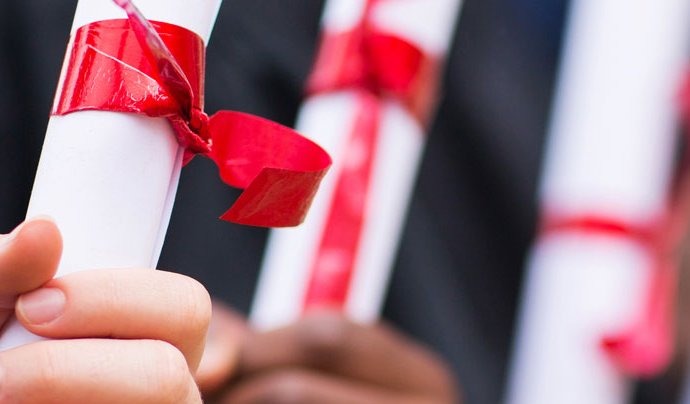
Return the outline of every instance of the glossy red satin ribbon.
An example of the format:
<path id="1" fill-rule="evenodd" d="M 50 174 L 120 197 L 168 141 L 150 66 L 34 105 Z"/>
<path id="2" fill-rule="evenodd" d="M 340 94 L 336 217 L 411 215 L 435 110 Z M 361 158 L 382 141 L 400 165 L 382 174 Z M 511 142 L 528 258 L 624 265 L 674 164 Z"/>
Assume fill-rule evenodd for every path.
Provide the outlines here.
<path id="1" fill-rule="evenodd" d="M 438 59 L 425 54 L 419 47 L 402 38 L 381 31 L 371 22 L 371 15 L 379 0 L 368 0 L 363 17 L 352 30 L 333 33 L 325 26 L 314 67 L 307 83 L 307 92 L 312 95 L 348 90 L 353 92 L 357 104 L 353 119 L 354 123 L 343 156 L 343 167 L 337 178 L 333 196 L 319 244 L 310 269 L 311 273 L 305 297 L 304 306 L 306 310 L 315 307 L 330 307 L 343 308 L 346 302 L 357 258 L 365 220 L 371 180 L 384 102 L 391 99 L 397 100 L 423 125 L 429 120 L 436 96 L 438 76 Z"/>
<path id="2" fill-rule="evenodd" d="M 222 178 L 227 184 L 246 189 L 233 206 L 221 218 L 238 223 L 261 226 L 294 226 L 302 221 L 321 180 L 330 165 L 330 158 L 320 147 L 288 128 L 258 117 L 231 111 L 222 111 L 209 118 L 203 111 L 205 46 L 197 34 L 178 26 L 159 22 L 147 22 L 141 15 L 128 12 L 129 19 L 100 21 L 82 27 L 76 32 L 59 93 L 53 111 L 54 116 L 86 110 L 96 110 L 144 114 L 151 117 L 163 117 L 169 120 L 181 146 L 185 148 L 185 163 L 196 154 L 207 155 L 218 165 Z"/>

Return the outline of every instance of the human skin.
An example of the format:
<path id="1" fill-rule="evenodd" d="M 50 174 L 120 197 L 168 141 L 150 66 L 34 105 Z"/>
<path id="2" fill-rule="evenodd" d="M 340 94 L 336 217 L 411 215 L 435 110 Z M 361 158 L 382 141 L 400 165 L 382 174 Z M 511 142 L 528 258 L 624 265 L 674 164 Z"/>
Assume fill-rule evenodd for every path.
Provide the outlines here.
<path id="1" fill-rule="evenodd" d="M 322 311 L 309 314 L 291 326 L 268 332 L 251 331 L 238 315 L 218 302 L 214 302 L 213 324 L 208 343 L 208 354 L 214 353 L 224 359 L 204 359 L 197 378 L 208 403 L 284 403 L 307 404 L 311 403 L 334 404 L 338 403 L 385 404 L 431 404 L 460 403 L 460 395 L 450 371 L 441 358 L 425 347 L 385 324 L 360 325 L 335 312 Z M 224 348 L 238 345 L 242 346 L 239 352 Z"/>
<path id="2" fill-rule="evenodd" d="M 201 403 L 200 394 L 193 377 L 203 352 L 206 333 L 211 314 L 211 304 L 207 291 L 197 282 L 185 276 L 162 271 L 135 269 L 101 269 L 87 270 L 52 280 L 60 258 L 62 245 L 58 227 L 48 218 L 38 218 L 24 223 L 8 235 L 0 235 L 0 327 L 13 315 L 31 332 L 51 339 L 0 352 L 0 403 L 57 403 L 80 402 L 117 403 Z"/>

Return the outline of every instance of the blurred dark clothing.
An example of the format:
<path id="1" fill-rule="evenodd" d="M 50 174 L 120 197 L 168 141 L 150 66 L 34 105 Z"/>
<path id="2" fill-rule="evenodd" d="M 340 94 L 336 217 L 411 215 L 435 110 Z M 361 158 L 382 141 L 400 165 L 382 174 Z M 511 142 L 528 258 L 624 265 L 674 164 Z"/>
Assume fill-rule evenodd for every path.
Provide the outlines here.
<path id="1" fill-rule="evenodd" d="M 429 138 L 386 305 L 384 318 L 441 353 L 452 365 L 462 385 L 467 403 L 498 404 L 503 394 L 524 259 L 534 232 L 537 215 L 535 197 L 565 7 L 562 1 L 510 0 L 466 0 L 447 69 L 443 100 Z M 208 50 L 207 111 L 230 109 L 246 111 L 292 125 L 303 94 L 303 84 L 310 68 L 318 34 L 322 0 L 225 0 Z M 0 232 L 6 232 L 23 219 L 76 1 L 7 0 L 0 18 L 0 117 Z M 203 282 L 212 293 L 243 311 L 248 310 L 262 256 L 267 230 L 228 224 L 217 219 L 239 193 L 220 184 L 214 165 L 199 157 L 184 169 L 160 267 L 192 275 Z"/>

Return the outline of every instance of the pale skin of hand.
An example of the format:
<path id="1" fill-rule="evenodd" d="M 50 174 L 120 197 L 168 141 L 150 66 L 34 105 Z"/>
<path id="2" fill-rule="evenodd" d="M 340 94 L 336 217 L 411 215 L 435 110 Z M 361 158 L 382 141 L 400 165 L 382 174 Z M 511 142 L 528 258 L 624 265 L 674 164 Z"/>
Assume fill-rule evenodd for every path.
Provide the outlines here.
<path id="1" fill-rule="evenodd" d="M 61 254 L 61 238 L 56 225 L 47 218 L 38 218 L 24 223 L 8 235 L 0 235 L 0 325 L 4 324 L 13 313 L 30 332 L 52 339 L 0 352 L 0 403 L 7 403 L 170 403 L 201 403 L 201 397 L 193 376 L 201 358 L 211 314 L 211 303 L 207 292 L 199 283 L 189 278 L 168 272 L 138 269 L 111 269 L 88 270 L 52 280 Z"/>
<path id="2" fill-rule="evenodd" d="M 293 325 L 270 332 L 252 332 L 238 315 L 218 302 L 214 302 L 213 319 L 205 355 L 196 378 L 209 404 L 215 403 L 338 404 L 354 403 L 363 404 L 453 404 L 461 402 L 460 393 L 451 372 L 441 358 L 425 347 L 385 324 L 365 325 L 355 324 L 336 312 L 316 312 L 308 315 Z M 241 347 L 239 353 L 235 348 L 239 343 Z"/>

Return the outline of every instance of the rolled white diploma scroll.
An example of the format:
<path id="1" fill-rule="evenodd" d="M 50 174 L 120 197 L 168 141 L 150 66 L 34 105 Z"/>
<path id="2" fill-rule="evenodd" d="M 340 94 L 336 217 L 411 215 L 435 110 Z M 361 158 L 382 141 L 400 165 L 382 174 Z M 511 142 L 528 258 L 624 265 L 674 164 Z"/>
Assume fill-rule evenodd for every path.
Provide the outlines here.
<path id="1" fill-rule="evenodd" d="M 664 213 L 668 196 L 677 120 L 677 98 L 685 67 L 690 23 L 690 3 L 684 0 L 670 0 L 665 2 L 577 0 L 571 6 L 570 19 L 542 181 L 541 206 L 546 213 L 566 218 L 593 215 L 635 225 L 652 223 Z M 601 338 L 632 326 L 644 303 L 645 286 L 652 267 L 649 255 L 634 239 L 614 238 L 565 231 L 557 234 L 545 233 L 533 249 L 525 285 L 507 399 L 510 404 L 584 403 L 599 404 L 621 404 L 627 402 L 630 393 L 627 381 L 600 347 Z"/>
<path id="2" fill-rule="evenodd" d="M 272 230 L 251 314 L 251 320 L 255 326 L 264 329 L 274 328 L 294 322 L 302 313 L 312 263 L 315 257 L 333 195 L 338 174 L 344 163 L 342 153 L 354 121 L 352 117 L 358 109 L 356 93 L 347 91 L 339 93 L 316 96 L 303 104 L 296 129 L 307 136 L 314 134 L 326 134 L 315 140 L 331 155 L 333 162 L 330 175 L 326 176 L 304 223 L 298 228 Z M 376 146 L 378 150 L 389 149 L 379 154 L 375 163 L 367 210 L 368 218 L 364 225 L 353 277 L 346 305 L 346 312 L 358 321 L 369 322 L 377 319 L 398 240 L 406 207 L 405 201 L 412 189 L 417 165 L 422 151 L 424 136 L 422 129 L 398 104 L 386 103 L 382 111 L 380 132 Z M 400 159 L 405 159 L 405 164 L 400 164 Z"/>
<path id="3" fill-rule="evenodd" d="M 27 214 L 28 218 L 38 215 L 48 215 L 54 218 L 62 234 L 64 249 L 57 276 L 85 269 L 126 267 L 153 268 L 157 264 L 171 213 L 182 163 L 182 151 L 168 122 L 163 118 L 152 118 L 131 114 L 96 111 L 86 111 L 51 117 L 49 123 Z M 222 0 L 207 0 L 191 2 L 187 0 L 137 0 L 136 5 L 148 19 L 170 23 L 189 29 L 208 41 Z M 110 0 L 79 0 L 71 33 L 84 25 L 101 20 L 126 18 L 126 14 Z M 0 351 L 39 339 L 13 320 L 0 338 Z"/>
<path id="4" fill-rule="evenodd" d="M 334 161 L 331 171 L 324 180 L 304 223 L 298 228 L 272 230 L 269 240 L 251 312 L 251 322 L 260 329 L 270 329 L 291 323 L 301 315 L 312 264 L 318 248 L 339 173 L 345 163 L 343 155 L 358 108 L 357 94 L 351 90 L 310 97 L 303 105 L 298 116 L 297 130 L 318 143 L 328 151 Z M 372 177 L 355 266 L 344 311 L 354 320 L 367 323 L 378 320 L 425 142 L 424 130 L 417 120 L 397 101 L 387 100 L 383 102 Z M 399 36 L 419 45 L 425 52 L 442 58 L 448 50 L 461 4 L 460 0 L 410 0 L 403 2 L 384 2 L 372 15 L 373 22 L 381 29 Z M 323 29 L 331 33 L 349 31 L 361 19 L 366 0 L 331 0 L 326 3 L 322 21 Z"/>

